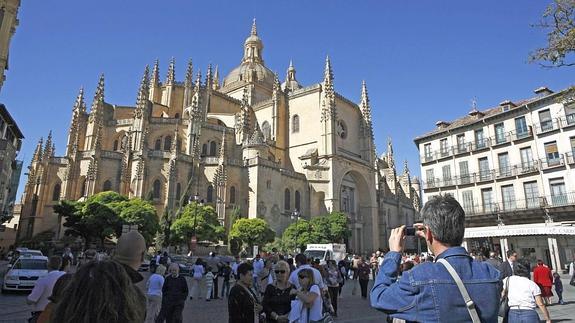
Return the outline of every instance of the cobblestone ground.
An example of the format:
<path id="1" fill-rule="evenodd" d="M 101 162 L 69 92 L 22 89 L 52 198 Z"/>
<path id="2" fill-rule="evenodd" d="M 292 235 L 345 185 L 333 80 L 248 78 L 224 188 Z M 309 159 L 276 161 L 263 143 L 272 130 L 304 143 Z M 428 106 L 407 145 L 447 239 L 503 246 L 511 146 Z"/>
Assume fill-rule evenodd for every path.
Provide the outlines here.
<path id="1" fill-rule="evenodd" d="M 385 315 L 371 308 L 368 301 L 363 299 L 357 295 L 351 295 L 353 285 L 350 280 L 344 287 L 343 293 L 343 297 L 339 299 L 339 317 L 335 320 L 342 323 L 349 322 L 384 322 Z M 184 311 L 184 322 L 227 322 L 227 300 L 214 300 L 207 302 L 204 300 L 195 299 L 187 301 Z M 21 323 L 27 322 L 29 316 L 30 308 L 25 302 L 26 294 L 2 294 L 0 297 L 0 322 Z M 567 305 L 551 305 L 549 308 L 553 322 L 565 322 L 575 320 L 575 288 L 568 285 L 568 277 L 564 274 L 563 279 L 565 288 L 564 297 Z M 5 263 L 0 263 L 0 273 L 2 278 L 5 271 Z M 373 284 L 371 280 L 369 287 Z M 144 273 L 147 279 L 148 274 Z M 144 282 L 139 285 L 143 286 Z"/>

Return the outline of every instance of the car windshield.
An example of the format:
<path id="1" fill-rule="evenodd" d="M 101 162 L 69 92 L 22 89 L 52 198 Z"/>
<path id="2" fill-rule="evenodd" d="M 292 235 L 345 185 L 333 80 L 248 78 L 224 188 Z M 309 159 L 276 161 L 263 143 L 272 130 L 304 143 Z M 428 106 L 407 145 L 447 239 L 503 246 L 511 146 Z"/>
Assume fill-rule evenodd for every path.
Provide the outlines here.
<path id="1" fill-rule="evenodd" d="M 47 270 L 47 262 L 46 260 L 38 259 L 21 259 L 15 263 L 13 267 L 13 269 L 24 269 L 43 270 Z"/>
<path id="2" fill-rule="evenodd" d="M 324 259 L 325 251 L 323 250 L 306 250 L 304 253 L 309 260 L 309 258 L 314 259 L 318 259 L 322 260 Z"/>

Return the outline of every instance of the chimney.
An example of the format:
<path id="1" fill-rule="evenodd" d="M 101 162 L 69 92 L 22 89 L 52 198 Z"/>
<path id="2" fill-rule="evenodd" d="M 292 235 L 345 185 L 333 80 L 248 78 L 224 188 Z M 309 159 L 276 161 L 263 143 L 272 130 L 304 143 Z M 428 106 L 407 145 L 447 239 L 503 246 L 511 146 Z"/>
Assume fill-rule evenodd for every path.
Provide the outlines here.
<path id="1" fill-rule="evenodd" d="M 447 128 L 450 124 L 449 122 L 443 121 L 441 120 L 436 122 L 436 125 L 438 129 L 443 129 Z"/>
<path id="2" fill-rule="evenodd" d="M 499 105 L 502 109 L 502 111 L 507 111 L 517 106 L 511 101 L 509 100 L 505 100 L 500 103 L 499 104 Z"/>
<path id="3" fill-rule="evenodd" d="M 543 86 L 534 90 L 534 93 L 539 97 L 543 97 L 555 93 L 547 87 Z"/>

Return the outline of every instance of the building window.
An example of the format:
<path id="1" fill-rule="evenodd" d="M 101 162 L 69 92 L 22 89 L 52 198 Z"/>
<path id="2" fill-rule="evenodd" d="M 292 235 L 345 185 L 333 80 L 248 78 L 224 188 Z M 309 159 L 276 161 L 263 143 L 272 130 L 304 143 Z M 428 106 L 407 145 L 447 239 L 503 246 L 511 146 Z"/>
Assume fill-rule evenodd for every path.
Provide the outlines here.
<path id="1" fill-rule="evenodd" d="M 181 185 L 182 184 L 178 183 L 176 185 L 176 200 L 179 205 L 179 202 L 181 198 Z"/>
<path id="2" fill-rule="evenodd" d="M 427 169 L 426 172 L 426 182 L 428 187 L 435 187 L 434 169 Z"/>
<path id="3" fill-rule="evenodd" d="M 526 207 L 529 208 L 539 208 L 540 206 L 538 201 L 539 195 L 537 183 L 536 181 L 532 182 L 527 182 L 523 184 L 526 203 Z"/>
<path id="4" fill-rule="evenodd" d="M 575 156 L 575 137 L 570 137 L 570 141 L 571 151 L 572 156 Z"/>
<path id="5" fill-rule="evenodd" d="M 266 187 L 267 189 L 271 189 L 272 188 L 271 181 L 272 180 L 267 180 L 266 183 Z"/>
<path id="6" fill-rule="evenodd" d="M 553 125 L 550 110 L 539 111 L 539 115 L 540 127 L 542 132 L 549 131 L 553 129 Z"/>
<path id="7" fill-rule="evenodd" d="M 268 121 L 264 121 L 262 124 L 262 132 L 266 141 L 270 140 L 271 138 L 271 127 Z"/>
<path id="8" fill-rule="evenodd" d="M 526 172 L 531 171 L 534 167 L 534 162 L 531 147 L 521 148 L 520 150 L 521 166 L 522 172 Z"/>
<path id="9" fill-rule="evenodd" d="M 235 204 L 236 202 L 236 190 L 234 186 L 233 185 L 230 189 L 230 194 L 229 203 L 231 204 Z"/>
<path id="10" fill-rule="evenodd" d="M 474 213 L 474 209 L 473 192 L 472 190 L 462 191 L 462 196 L 463 204 L 462 206 L 465 212 L 465 213 L 472 214 Z"/>
<path id="11" fill-rule="evenodd" d="M 53 189 L 52 200 L 52 201 L 56 201 L 60 200 L 61 190 L 61 186 L 60 184 L 56 184 Z"/>
<path id="12" fill-rule="evenodd" d="M 565 115 L 566 123 L 569 127 L 570 126 L 575 124 L 575 104 L 571 103 L 573 104 L 563 106 L 565 110 Z"/>
<path id="13" fill-rule="evenodd" d="M 475 144 L 477 149 L 481 149 L 486 147 L 487 145 L 486 139 L 484 137 L 484 133 L 483 129 L 479 129 L 475 131 Z"/>
<path id="14" fill-rule="evenodd" d="M 117 151 L 118 150 L 118 146 L 119 142 L 118 140 L 115 140 L 113 144 L 113 151 Z"/>
<path id="15" fill-rule="evenodd" d="M 511 176 L 511 168 L 509 162 L 509 154 L 507 153 L 502 153 L 498 155 L 499 176 Z"/>
<path id="16" fill-rule="evenodd" d="M 103 185 L 103 191 L 111 191 L 112 189 L 112 184 L 110 180 L 106 180 Z"/>
<path id="17" fill-rule="evenodd" d="M 466 184 L 470 183 L 470 178 L 469 174 L 468 161 L 460 161 L 459 164 L 460 184 Z"/>
<path id="18" fill-rule="evenodd" d="M 80 193 L 81 197 L 85 197 L 86 195 L 87 189 L 86 185 L 87 183 L 86 179 L 83 179 L 81 187 L 81 191 Z"/>
<path id="19" fill-rule="evenodd" d="M 152 197 L 154 199 L 158 199 L 160 198 L 161 190 L 161 184 L 160 180 L 156 180 L 153 182 L 153 186 Z"/>
<path id="20" fill-rule="evenodd" d="M 290 210 L 291 208 L 291 203 L 290 198 L 291 200 L 290 191 L 287 187 L 284 192 L 284 210 Z"/>
<path id="21" fill-rule="evenodd" d="M 159 138 L 155 141 L 154 150 L 161 150 L 161 138 Z"/>
<path id="22" fill-rule="evenodd" d="M 506 186 L 502 186 L 501 189 L 503 208 L 505 210 L 512 210 L 516 208 L 514 189 L 513 185 L 508 185 Z"/>
<path id="23" fill-rule="evenodd" d="M 164 151 L 169 151 L 171 149 L 172 141 L 172 137 L 170 136 L 166 136 L 164 139 Z"/>
<path id="24" fill-rule="evenodd" d="M 431 145 L 430 143 L 424 145 L 424 156 L 426 161 L 432 160 L 432 156 Z"/>
<path id="25" fill-rule="evenodd" d="M 465 134 L 461 134 L 457 135 L 457 147 L 458 153 L 463 153 L 467 151 L 465 143 Z"/>
<path id="26" fill-rule="evenodd" d="M 515 121 L 516 135 L 518 139 L 526 137 L 529 135 L 529 129 L 528 129 L 526 121 L 525 116 L 523 116 L 515 119 Z"/>
<path id="27" fill-rule="evenodd" d="M 210 151 L 209 155 L 212 156 L 216 156 L 217 146 L 217 145 L 215 141 L 211 141 L 213 142 L 210 142 Z"/>
<path id="28" fill-rule="evenodd" d="M 486 180 L 490 180 L 491 178 L 491 171 L 490 173 L 488 158 L 486 157 L 478 159 L 480 180 L 484 181 Z"/>
<path id="29" fill-rule="evenodd" d="M 483 210 L 485 213 L 492 212 L 495 210 L 495 204 L 493 198 L 493 192 L 491 188 L 481 189 L 482 198 L 482 202 Z"/>
<path id="30" fill-rule="evenodd" d="M 300 193 L 297 189 L 295 192 L 295 209 L 299 211 L 301 211 L 301 200 Z"/>
<path id="31" fill-rule="evenodd" d="M 549 182 L 551 194 L 552 206 L 557 206 L 566 205 L 568 201 L 566 192 L 565 183 L 563 178 L 556 178 L 554 179 L 550 179 Z"/>
<path id="32" fill-rule="evenodd" d="M 212 203 L 213 201 L 213 192 L 214 190 L 212 185 L 209 185 L 207 188 L 207 203 Z"/>
<path id="33" fill-rule="evenodd" d="M 440 140 L 440 153 L 442 157 L 448 156 L 449 154 L 449 149 L 447 139 L 445 138 Z"/>
<path id="34" fill-rule="evenodd" d="M 451 174 L 450 165 L 446 165 L 442 167 L 442 172 L 444 185 L 451 185 Z"/>
<path id="35" fill-rule="evenodd" d="M 202 146 L 201 156 L 206 156 L 207 154 L 207 145 L 205 142 Z"/>
<path id="36" fill-rule="evenodd" d="M 545 142 L 544 147 L 548 166 L 552 166 L 559 165 L 560 163 L 560 154 L 559 156 L 557 145 L 555 141 L 547 143 L 546 144 Z"/>
<path id="37" fill-rule="evenodd" d="M 292 133 L 298 133 L 300 128 L 300 124 L 299 117 L 297 114 L 292 117 Z"/>
<path id="38" fill-rule="evenodd" d="M 506 142 L 507 141 L 505 131 L 504 125 L 503 123 L 499 123 L 494 126 L 495 130 L 495 140 L 497 144 L 501 144 Z"/>

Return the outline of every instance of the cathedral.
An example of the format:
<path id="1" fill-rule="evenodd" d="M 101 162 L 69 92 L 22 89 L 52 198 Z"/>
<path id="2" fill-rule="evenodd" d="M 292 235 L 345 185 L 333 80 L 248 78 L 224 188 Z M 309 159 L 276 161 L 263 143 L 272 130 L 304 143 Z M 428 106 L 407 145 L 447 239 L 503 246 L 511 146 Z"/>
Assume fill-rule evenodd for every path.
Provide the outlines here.
<path id="1" fill-rule="evenodd" d="M 165 79 L 161 82 L 159 64 L 157 59 L 151 71 L 146 66 L 140 83 L 135 106 L 120 106 L 105 101 L 104 75 L 100 79 L 88 112 L 82 88 L 74 102 L 65 155 L 57 157 L 51 134 L 39 141 L 29 167 L 28 177 L 21 203 L 20 240 L 51 230 L 57 238 L 63 235 L 62 220 L 52 210 L 59 200 L 80 200 L 97 193 L 111 190 L 130 197 L 138 197 L 149 200 L 156 206 L 159 216 L 173 216 L 184 201 L 195 198 L 213 206 L 221 223 L 229 229 L 231 212 L 238 209 L 243 217 L 265 219 L 278 236 L 298 217 L 308 218 L 336 211 L 347 213 L 352 234 L 347 250 L 367 252 L 386 245 L 390 229 L 402 224 L 412 224 L 420 207 L 419 179 L 410 176 L 406 162 L 402 172 L 397 172 L 390 138 L 385 153 L 380 157 L 376 156 L 370 104 L 365 81 L 361 85 L 361 97 L 358 104 L 335 92 L 333 71 L 329 58 L 325 60 L 323 79 L 317 84 L 305 85 L 298 83 L 295 66 L 290 62 L 284 82 L 264 64 L 263 45 L 254 20 L 249 37 L 245 40 L 241 63 L 220 81 L 219 69 L 208 66 L 203 77 L 199 71 L 195 74 L 191 59 L 188 64 L 183 82 L 176 79 L 174 58 L 169 63 Z"/>

